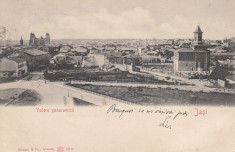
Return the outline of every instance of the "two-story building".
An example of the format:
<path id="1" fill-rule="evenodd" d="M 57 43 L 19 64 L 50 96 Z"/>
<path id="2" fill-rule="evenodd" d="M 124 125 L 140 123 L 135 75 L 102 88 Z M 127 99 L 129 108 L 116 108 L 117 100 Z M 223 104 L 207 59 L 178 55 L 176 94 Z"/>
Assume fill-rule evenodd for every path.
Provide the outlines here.
<path id="1" fill-rule="evenodd" d="M 27 63 L 26 65 L 26 60 L 24 60 L 20 58 L 2 58 L 0 61 L 0 78 L 7 78 L 16 77 L 20 77 L 24 75 L 28 72 Z"/>
<path id="2" fill-rule="evenodd" d="M 45 66 L 49 64 L 50 54 L 47 52 L 35 49 L 29 49 L 19 54 L 19 58 L 21 58 L 27 61 L 27 65 L 29 70 L 32 71 L 36 69 L 40 68 L 40 66 Z"/>

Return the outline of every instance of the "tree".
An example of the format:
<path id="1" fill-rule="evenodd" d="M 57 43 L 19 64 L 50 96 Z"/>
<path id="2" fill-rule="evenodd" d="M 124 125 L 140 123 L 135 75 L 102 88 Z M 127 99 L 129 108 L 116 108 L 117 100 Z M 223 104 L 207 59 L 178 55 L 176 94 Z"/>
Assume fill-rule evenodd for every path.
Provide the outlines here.
<path id="1" fill-rule="evenodd" d="M 168 50 L 167 48 L 164 52 L 164 55 L 167 59 L 171 59 L 174 55 L 174 53 L 173 52 Z"/>
<path id="2" fill-rule="evenodd" d="M 212 72 L 209 77 L 212 79 L 217 80 L 219 79 L 224 80 L 226 76 L 230 75 L 230 74 L 227 69 L 224 68 L 220 66 L 217 66 Z"/>

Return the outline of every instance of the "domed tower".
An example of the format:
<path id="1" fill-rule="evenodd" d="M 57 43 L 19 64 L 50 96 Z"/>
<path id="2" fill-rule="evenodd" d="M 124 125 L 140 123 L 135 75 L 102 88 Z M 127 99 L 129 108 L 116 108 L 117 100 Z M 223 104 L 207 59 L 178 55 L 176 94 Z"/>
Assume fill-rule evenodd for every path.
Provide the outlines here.
<path id="1" fill-rule="evenodd" d="M 50 34 L 48 33 L 46 33 L 45 44 L 50 44 Z"/>

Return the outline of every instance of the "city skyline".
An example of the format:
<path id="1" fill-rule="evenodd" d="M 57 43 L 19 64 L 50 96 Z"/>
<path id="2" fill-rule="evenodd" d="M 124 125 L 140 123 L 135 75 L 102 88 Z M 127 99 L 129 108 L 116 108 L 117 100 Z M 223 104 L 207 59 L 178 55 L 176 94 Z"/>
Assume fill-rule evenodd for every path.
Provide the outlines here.
<path id="1" fill-rule="evenodd" d="M 180 0 L 174 1 L 170 0 L 164 1 L 153 1 L 149 0 L 145 1 L 137 0 L 128 0 L 126 1 L 122 0 L 118 2 L 103 0 L 96 1 L 92 0 L 85 1 L 81 0 L 77 1 L 71 0 L 67 2 L 63 0 L 55 1 L 54 0 L 50 1 L 46 0 L 42 2 L 31 0 L 17 1 L 19 0 L 13 0 L 9 1 L 2 1 L 0 7 L 1 11 L 0 16 L 1 26 L 5 26 L 10 31 L 16 30 L 17 32 L 15 39 L 20 39 L 21 35 L 25 40 L 29 40 L 29 34 L 33 32 L 40 37 L 41 36 L 48 32 L 52 35 L 51 39 L 145 39 L 145 38 L 149 39 L 156 38 L 156 39 L 193 38 L 193 33 L 198 23 L 204 33 L 204 39 L 222 39 L 235 36 L 235 22 L 232 15 L 235 9 L 235 2 L 231 0 L 221 1 L 223 0 L 210 1 L 194 0 L 190 1 Z"/>

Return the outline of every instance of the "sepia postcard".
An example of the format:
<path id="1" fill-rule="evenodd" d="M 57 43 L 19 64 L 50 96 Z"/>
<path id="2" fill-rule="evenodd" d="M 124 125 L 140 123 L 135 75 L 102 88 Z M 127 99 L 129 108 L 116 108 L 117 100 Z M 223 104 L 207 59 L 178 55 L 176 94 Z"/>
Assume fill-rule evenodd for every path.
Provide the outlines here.
<path id="1" fill-rule="evenodd" d="M 233 118 L 235 111 L 235 0 L 86 0 L 0 0 L 0 142 L 0 152 L 222 152 L 235 152 L 235 122 Z"/>

